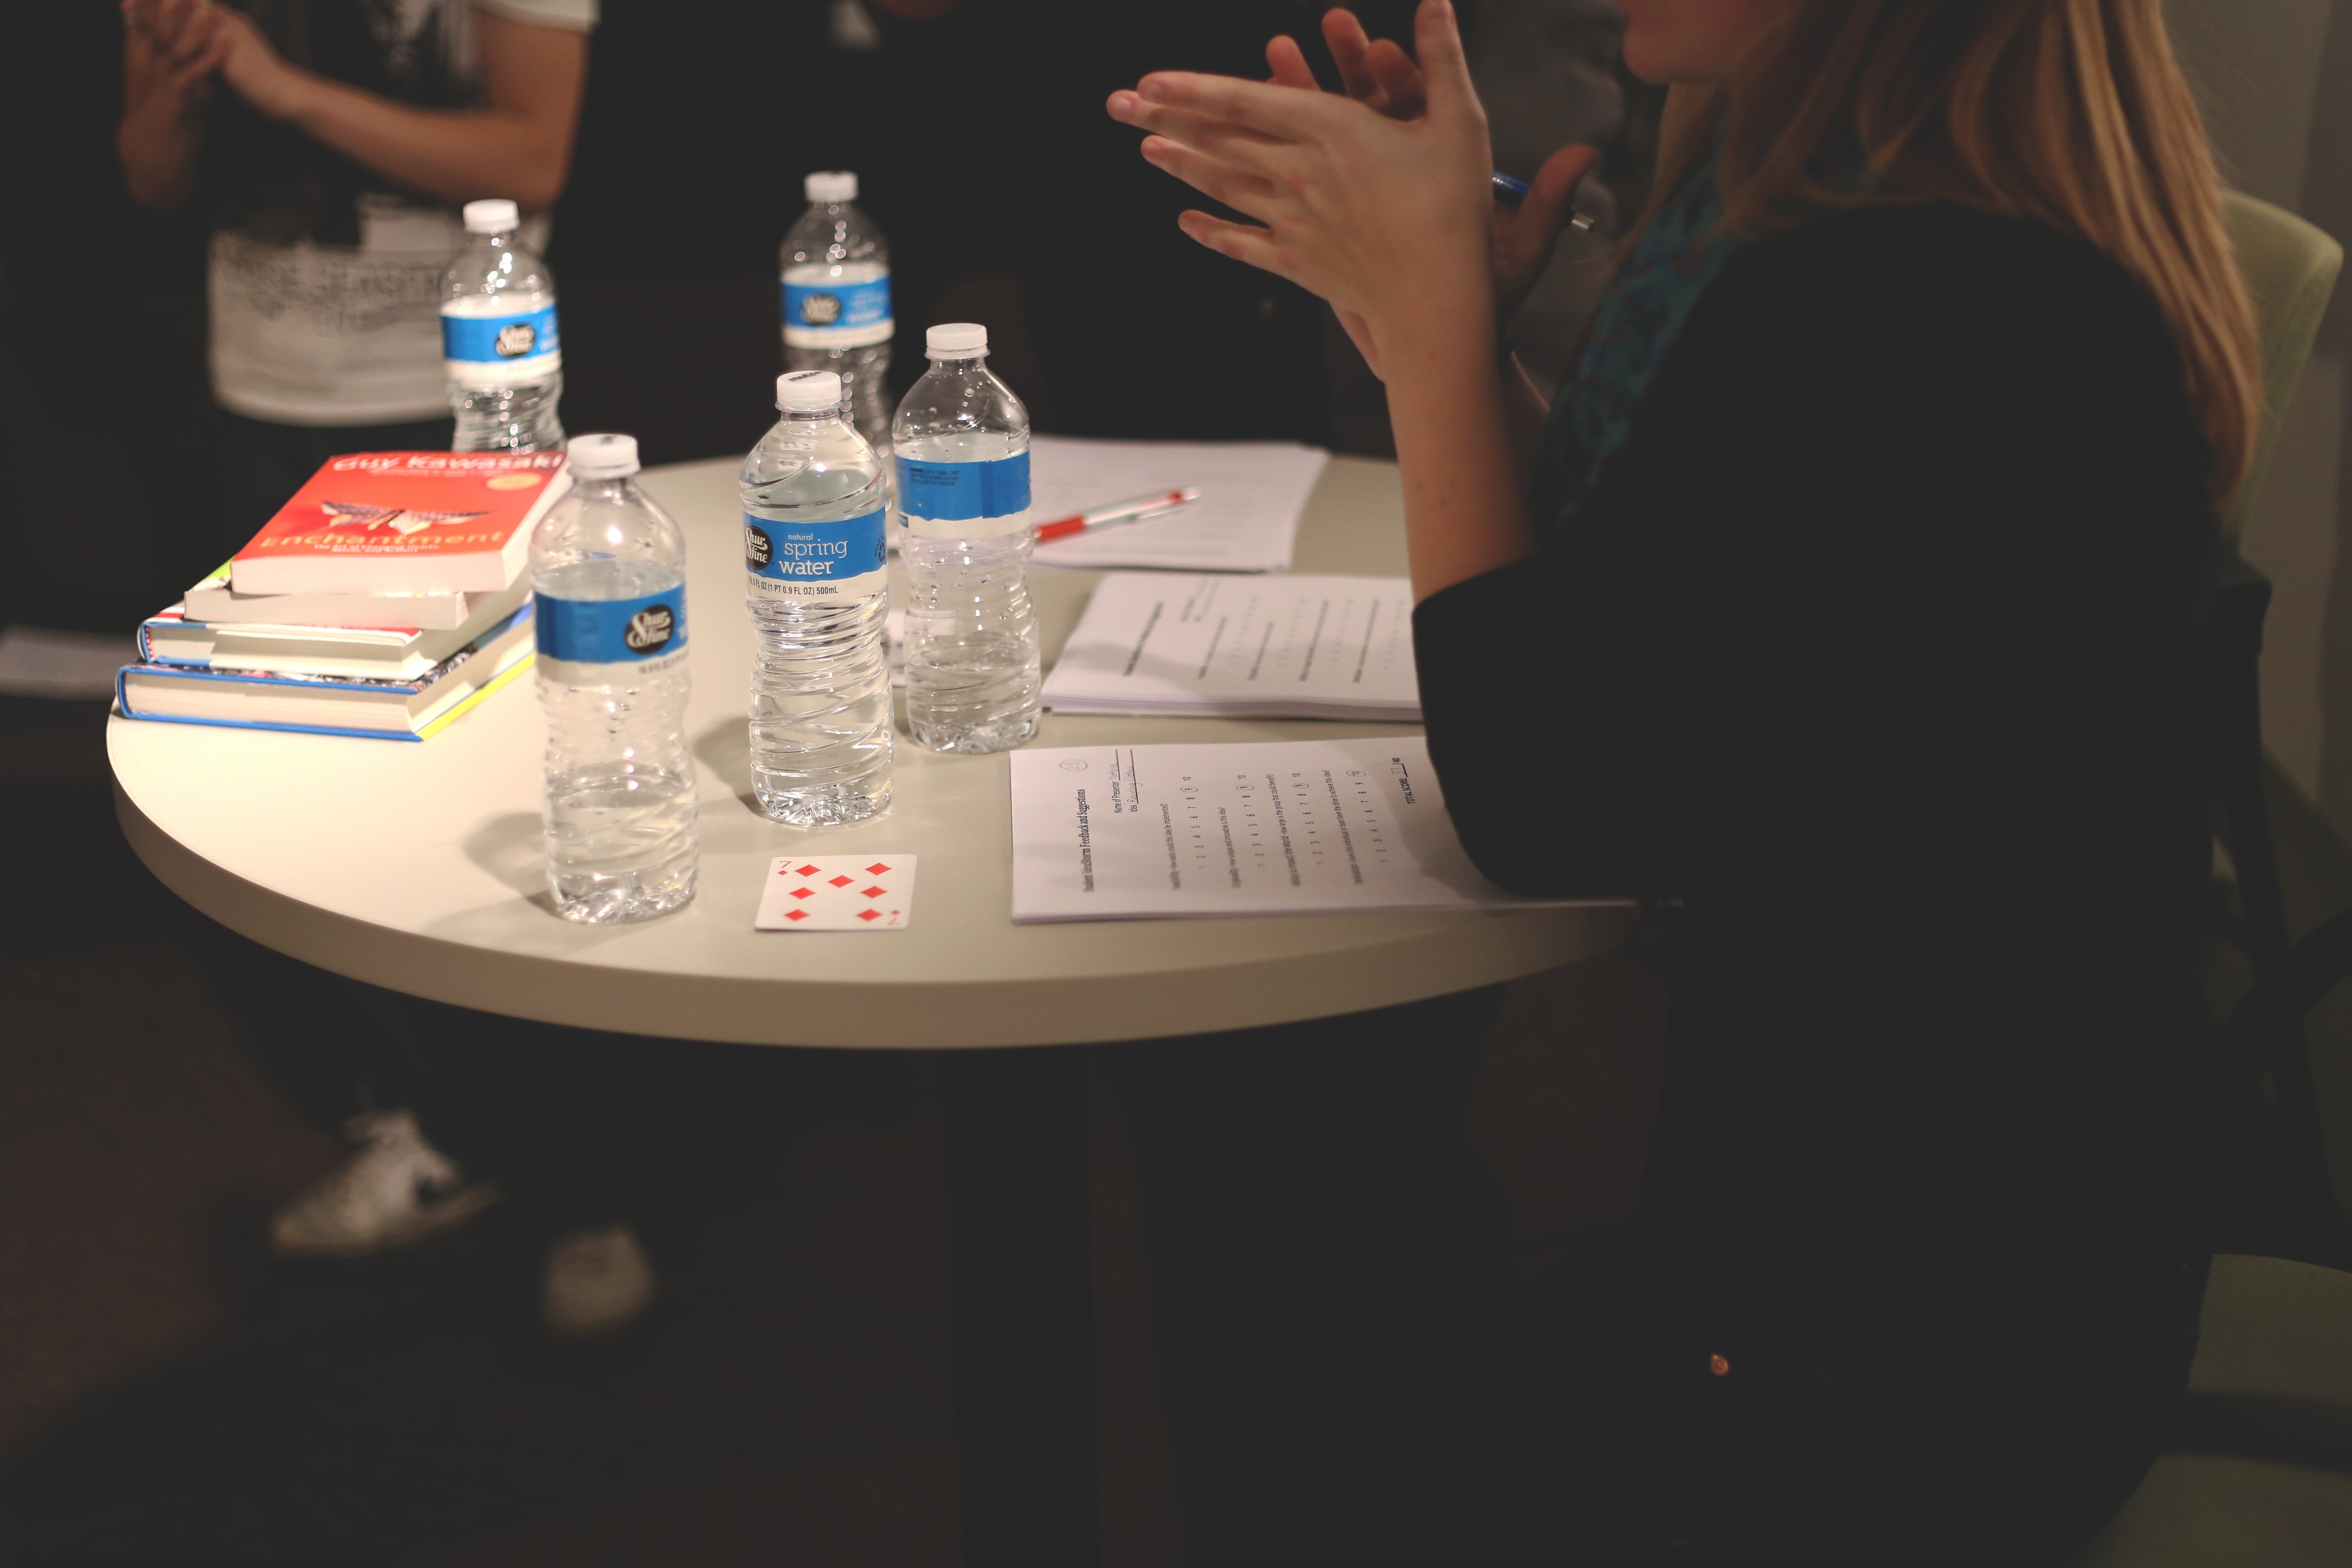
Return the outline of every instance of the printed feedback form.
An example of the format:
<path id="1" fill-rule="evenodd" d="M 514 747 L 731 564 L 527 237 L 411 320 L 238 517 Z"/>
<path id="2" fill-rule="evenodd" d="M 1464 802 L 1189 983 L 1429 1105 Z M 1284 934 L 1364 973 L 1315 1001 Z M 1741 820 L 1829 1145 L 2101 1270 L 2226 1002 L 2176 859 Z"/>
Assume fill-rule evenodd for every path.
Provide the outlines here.
<path id="1" fill-rule="evenodd" d="M 1029 921 L 1314 912 L 1529 907 L 1562 902 L 1511 895 L 1487 882 L 1469 862 L 1447 818 L 1423 740 L 1405 738 L 1021 751 L 1011 755 L 1014 921 Z"/>

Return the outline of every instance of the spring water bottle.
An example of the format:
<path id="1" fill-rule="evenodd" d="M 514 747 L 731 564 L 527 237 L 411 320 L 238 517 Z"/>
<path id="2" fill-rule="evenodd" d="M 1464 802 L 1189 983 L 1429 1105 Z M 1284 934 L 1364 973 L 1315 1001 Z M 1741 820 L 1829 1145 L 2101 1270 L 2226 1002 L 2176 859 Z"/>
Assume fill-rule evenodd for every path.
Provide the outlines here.
<path id="1" fill-rule="evenodd" d="M 441 320 L 448 399 L 457 420 L 453 451 L 548 450 L 563 444 L 556 409 L 562 384 L 554 282 L 544 261 L 518 239 L 519 211 L 514 201 L 495 199 L 468 202 L 462 211 L 468 239 L 442 278 Z"/>
<path id="2" fill-rule="evenodd" d="M 683 728 L 689 689 L 682 531 L 639 487 L 636 441 L 629 436 L 592 434 L 568 446 L 573 487 L 549 510 L 531 537 L 539 691 L 548 724 L 544 813 L 550 882 L 559 911 L 572 921 L 605 922 L 646 919 L 679 907 L 694 895 L 698 864 L 695 772 Z"/>
<path id="3" fill-rule="evenodd" d="M 831 172 L 807 174 L 803 192 L 811 205 L 787 234 L 780 258 L 784 356 L 788 371 L 830 371 L 840 375 L 852 416 L 860 435 L 887 456 L 892 407 L 887 386 L 894 331 L 887 246 L 878 227 L 855 204 L 859 185 L 855 173 Z"/>
<path id="4" fill-rule="evenodd" d="M 986 368 L 986 328 L 973 323 L 930 327 L 926 351 L 933 364 L 900 404 L 893 426 L 901 551 L 910 585 L 905 618 L 908 717 L 911 735 L 921 745 L 940 752 L 985 752 L 1019 747 L 1037 732 L 1040 682 L 1040 636 L 1024 580 L 1034 541 L 1031 523 L 1027 415 L 1019 399 Z"/>
<path id="5" fill-rule="evenodd" d="M 887 485 L 882 461 L 845 416 L 840 377 L 826 371 L 789 373 L 779 379 L 777 396 L 782 418 L 750 453 L 740 470 L 748 600 L 756 642 L 751 696 L 751 766 L 755 793 L 765 814 L 790 826 L 818 826 L 857 821 L 884 810 L 890 799 L 892 704 L 883 637 L 887 600 Z"/>

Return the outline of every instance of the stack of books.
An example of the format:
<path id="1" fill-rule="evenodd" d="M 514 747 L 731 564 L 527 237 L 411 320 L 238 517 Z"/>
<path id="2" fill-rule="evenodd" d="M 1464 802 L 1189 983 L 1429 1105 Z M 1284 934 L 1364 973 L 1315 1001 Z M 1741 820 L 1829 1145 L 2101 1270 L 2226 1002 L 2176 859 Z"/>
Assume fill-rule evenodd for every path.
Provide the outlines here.
<path id="1" fill-rule="evenodd" d="M 524 671 L 535 655 L 527 559 L 530 531 L 569 485 L 562 453 L 388 452 L 332 458 L 235 558 L 138 630 L 139 660 L 117 677 L 118 711 L 131 719 L 408 740 L 425 740 Z"/>

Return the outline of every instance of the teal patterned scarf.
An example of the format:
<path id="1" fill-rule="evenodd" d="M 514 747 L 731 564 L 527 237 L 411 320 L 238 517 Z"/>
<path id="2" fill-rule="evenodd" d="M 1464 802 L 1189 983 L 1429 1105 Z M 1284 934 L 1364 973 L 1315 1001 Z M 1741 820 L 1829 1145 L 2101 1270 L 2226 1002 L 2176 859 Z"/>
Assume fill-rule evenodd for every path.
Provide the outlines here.
<path id="1" fill-rule="evenodd" d="M 1722 215 L 1717 162 L 1711 157 L 1694 167 L 1642 234 L 1621 270 L 1596 307 L 1570 370 L 1556 396 L 1528 486 L 1528 512 L 1539 535 L 1550 538 L 1572 524 L 1591 496 L 1602 465 L 1625 446 L 1644 393 L 1696 302 L 1737 247 L 1737 243 L 1717 233 Z"/>

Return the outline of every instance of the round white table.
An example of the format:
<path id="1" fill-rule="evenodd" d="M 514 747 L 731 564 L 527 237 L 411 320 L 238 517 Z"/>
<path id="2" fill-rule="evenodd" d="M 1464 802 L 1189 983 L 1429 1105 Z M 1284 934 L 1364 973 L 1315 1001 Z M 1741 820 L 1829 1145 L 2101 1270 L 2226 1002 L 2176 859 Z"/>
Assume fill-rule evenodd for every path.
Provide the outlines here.
<path id="1" fill-rule="evenodd" d="M 734 459 L 656 468 L 645 483 L 686 529 L 702 858 L 698 896 L 687 909 L 643 925 L 579 926 L 556 916 L 544 886 L 539 808 L 541 728 L 530 680 L 517 681 L 425 744 L 114 721 L 108 732 L 121 823 L 140 857 L 173 891 L 234 931 L 300 960 L 369 983 L 494 1013 L 641 1035 L 751 1044 L 883 1048 L 1053 1047 L 1196 1035 L 1349 1014 L 1480 987 L 1596 954 L 1620 941 L 1632 916 L 1615 908 L 1013 925 L 1006 761 L 929 755 L 900 738 L 888 813 L 856 826 L 812 833 L 770 823 L 751 804 L 746 711 L 751 637 L 743 606 Z M 1097 1560 L 1085 1057 L 1070 1049 L 951 1051 L 946 1061 L 963 1560 L 973 1567 L 1075 1568 Z M 779 854 L 834 852 L 920 857 L 914 917 L 907 930 L 882 933 L 758 932 L 751 923 L 770 862 Z M 1402 574 L 1402 499 L 1392 464 L 1334 458 L 1305 512 L 1294 564 L 1302 572 Z M 1404 725 L 1046 715 L 1038 744 L 1072 745 L 1402 733 Z M 1096 574 L 1040 569 L 1032 579 L 1049 662 L 1078 618 Z"/>
<path id="2" fill-rule="evenodd" d="M 1364 1010 L 1504 981 L 1593 954 L 1617 942 L 1630 917 L 1615 909 L 1348 915 L 1015 926 L 1011 921 L 1007 763 L 1003 757 L 939 757 L 898 737 L 892 807 L 876 820 L 817 833 L 774 825 L 751 804 L 746 711 L 751 639 L 742 598 L 734 461 L 655 468 L 645 482 L 687 531 L 694 692 L 688 722 L 698 764 L 702 860 L 698 894 L 685 910 L 639 925 L 585 927 L 558 918 L 544 888 L 539 804 L 542 725 L 526 677 L 423 744 L 113 720 L 108 738 L 123 827 L 142 859 L 173 892 L 235 931 L 303 961 L 362 981 L 485 1011 L 632 1033 L 752 1044 L 922 1048 L 1076 1044 L 1212 1032 Z M 771 858 L 797 851 L 919 856 L 917 901 L 909 928 L 885 933 L 761 932 L 751 923 Z M 1296 563 L 1299 571 L 1402 574 L 1402 500 L 1392 464 L 1340 458 L 1331 460 L 1303 518 Z M 1048 715 L 1036 743 L 1050 746 L 1404 733 L 1392 724 Z M 1049 662 L 1076 622 L 1097 574 L 1040 569 L 1033 583 Z"/>

